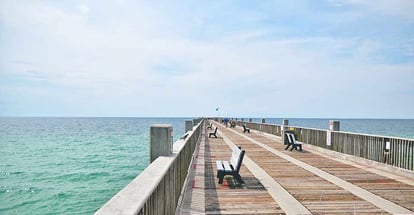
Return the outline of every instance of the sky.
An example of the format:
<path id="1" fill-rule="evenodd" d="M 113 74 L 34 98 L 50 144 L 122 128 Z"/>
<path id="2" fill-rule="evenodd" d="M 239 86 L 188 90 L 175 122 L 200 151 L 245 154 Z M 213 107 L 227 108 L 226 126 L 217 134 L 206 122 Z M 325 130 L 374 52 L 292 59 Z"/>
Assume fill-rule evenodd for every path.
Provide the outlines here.
<path id="1" fill-rule="evenodd" d="M 200 116 L 322 118 L 414 118 L 414 12 L 414 0 L 372 0 L 244 1 L 168 1 L 86 0 L 50 1 L 0 0 L 0 116 L 92 116 L 115 117 L 196 117 Z"/>

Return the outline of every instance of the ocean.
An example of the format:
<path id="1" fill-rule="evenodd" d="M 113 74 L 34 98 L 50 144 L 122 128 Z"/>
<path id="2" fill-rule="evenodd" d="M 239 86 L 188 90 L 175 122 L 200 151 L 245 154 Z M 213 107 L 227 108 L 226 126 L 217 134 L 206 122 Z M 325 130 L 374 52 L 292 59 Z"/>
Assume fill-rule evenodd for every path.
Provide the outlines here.
<path id="1" fill-rule="evenodd" d="M 173 125 L 175 141 L 184 133 L 185 120 L 190 118 L 0 118 L 0 214 L 92 214 L 140 173 L 149 164 L 149 129 L 151 124 L 165 123 Z"/>
<path id="2" fill-rule="evenodd" d="M 58 118 L 0 117 L 0 214 L 92 214 L 140 173 L 149 164 L 149 125 L 163 123 L 173 125 L 175 141 L 184 134 L 184 122 L 192 118 Z M 341 130 L 359 133 L 375 134 L 408 138 L 414 138 L 414 120 L 370 119 L 339 119 L 341 123 Z M 327 129 L 329 119 L 289 119 L 289 124 L 304 127 Z M 269 119 L 265 122 L 281 124 L 282 119 L 278 118 Z M 257 122 L 261 119 L 252 119 Z"/>

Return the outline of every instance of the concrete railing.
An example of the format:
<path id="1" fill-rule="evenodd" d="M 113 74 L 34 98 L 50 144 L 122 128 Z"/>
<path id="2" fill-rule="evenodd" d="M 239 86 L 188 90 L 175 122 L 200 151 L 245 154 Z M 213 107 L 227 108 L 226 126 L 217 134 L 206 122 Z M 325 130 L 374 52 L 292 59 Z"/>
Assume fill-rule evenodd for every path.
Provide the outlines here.
<path id="1" fill-rule="evenodd" d="M 193 120 L 197 125 L 193 127 L 193 130 L 189 131 L 180 139 L 173 144 L 173 153 L 169 156 L 160 156 L 156 159 L 137 177 L 129 184 L 118 193 L 94 214 L 123 214 L 127 215 L 144 214 L 174 214 L 182 191 L 185 180 L 188 174 L 189 166 L 193 157 L 193 153 L 204 126 L 204 120 Z"/>
<path id="2" fill-rule="evenodd" d="M 252 129 L 282 137 L 283 130 L 294 133 L 297 140 L 312 145 L 338 152 L 363 158 L 371 160 L 412 171 L 414 168 L 413 162 L 414 158 L 414 139 L 409 139 L 374 135 L 353 133 L 348 132 L 324 130 L 318 129 L 298 127 L 294 126 L 257 123 L 242 121 L 235 121 L 238 126 L 245 125 Z"/>

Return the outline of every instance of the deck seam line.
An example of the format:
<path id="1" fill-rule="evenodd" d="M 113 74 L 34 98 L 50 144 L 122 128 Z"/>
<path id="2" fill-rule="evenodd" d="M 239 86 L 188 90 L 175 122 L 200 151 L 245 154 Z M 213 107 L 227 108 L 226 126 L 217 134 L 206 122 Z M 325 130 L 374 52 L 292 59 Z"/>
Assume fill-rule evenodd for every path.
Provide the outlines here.
<path id="1" fill-rule="evenodd" d="M 340 178 L 330 174 L 318 168 L 296 159 L 279 151 L 268 146 L 245 135 L 239 133 L 230 129 L 229 131 L 241 136 L 250 141 L 265 149 L 282 158 L 293 163 L 298 166 L 338 186 L 365 200 L 386 211 L 393 214 L 412 214 L 413 212 L 403 207 L 383 198 L 372 193 L 364 189 L 346 181 Z"/>
<path id="2" fill-rule="evenodd" d="M 267 191 L 282 209 L 288 214 L 311 214 L 311 212 L 295 198 L 278 183 L 262 168 L 258 165 L 245 154 L 243 162 L 244 164 L 249 170 L 263 185 Z M 221 135 L 226 144 L 231 148 L 238 147 L 220 131 L 218 131 Z"/>

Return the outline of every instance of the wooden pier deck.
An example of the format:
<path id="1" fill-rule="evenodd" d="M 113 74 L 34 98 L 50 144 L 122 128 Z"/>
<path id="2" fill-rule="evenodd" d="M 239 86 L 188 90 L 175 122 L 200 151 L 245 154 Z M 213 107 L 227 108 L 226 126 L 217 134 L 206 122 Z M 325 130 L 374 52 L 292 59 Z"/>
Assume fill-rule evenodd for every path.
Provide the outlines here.
<path id="1" fill-rule="evenodd" d="M 184 193 L 182 201 L 177 211 L 178 214 L 414 214 L 414 179 L 380 171 L 369 167 L 341 162 L 340 160 L 318 153 L 305 145 L 303 152 L 284 150 L 284 145 L 278 138 L 253 131 L 249 133 L 243 133 L 241 127 L 227 128 L 217 123 L 213 124 L 219 128 L 218 138 L 208 138 L 205 130 L 201 143 L 195 151 L 195 158 Z M 227 176 L 221 186 L 216 177 L 216 160 L 228 160 L 231 156 L 231 148 L 234 144 L 243 148 L 246 153 L 240 173 L 245 183 L 239 186 L 231 176 Z"/>

